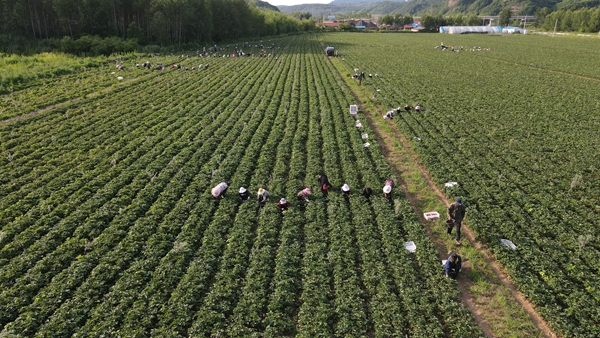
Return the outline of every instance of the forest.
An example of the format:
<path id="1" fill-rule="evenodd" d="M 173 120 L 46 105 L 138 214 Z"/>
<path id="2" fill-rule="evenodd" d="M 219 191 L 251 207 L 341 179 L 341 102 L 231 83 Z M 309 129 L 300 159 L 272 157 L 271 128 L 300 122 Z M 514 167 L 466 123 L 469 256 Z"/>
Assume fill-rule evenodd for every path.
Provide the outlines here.
<path id="1" fill-rule="evenodd" d="M 0 35 L 6 40 L 13 41 L 16 37 L 30 40 L 70 38 L 74 40 L 83 36 L 112 37 L 136 40 L 140 44 L 156 44 L 163 45 L 182 44 L 192 42 L 217 42 L 242 38 L 268 36 L 312 29 L 315 24 L 308 20 L 300 21 L 278 11 L 263 9 L 270 7 L 267 3 L 260 1 L 250 3 L 245 0 L 104 0 L 13 0 L 0 2 Z"/>

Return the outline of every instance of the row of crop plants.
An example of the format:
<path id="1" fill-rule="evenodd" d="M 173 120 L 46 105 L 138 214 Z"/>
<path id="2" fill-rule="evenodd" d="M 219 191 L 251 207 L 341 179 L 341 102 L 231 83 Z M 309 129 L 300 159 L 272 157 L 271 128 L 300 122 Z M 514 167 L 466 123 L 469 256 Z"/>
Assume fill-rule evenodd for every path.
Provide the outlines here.
<path id="1" fill-rule="evenodd" d="M 420 83 L 411 83 L 410 73 L 416 71 L 407 64 L 387 72 L 377 84 L 385 94 L 388 106 L 401 106 L 406 103 L 424 105 L 425 113 L 402 113 L 398 124 L 408 136 L 418 138 L 413 145 L 439 184 L 453 180 L 460 181 L 461 188 L 452 194 L 467 196 L 469 203 L 469 223 L 479 232 L 479 239 L 487 243 L 508 268 L 520 287 L 540 308 L 558 330 L 569 335 L 594 336 L 599 318 L 596 306 L 600 299 L 593 285 L 597 284 L 598 250 L 592 243 L 584 248 L 580 246 L 580 235 L 594 232 L 597 223 L 593 203 L 576 203 L 564 187 L 573 172 L 560 167 L 571 158 L 565 155 L 556 157 L 556 151 L 531 154 L 531 150 L 557 147 L 556 139 L 549 134 L 538 134 L 533 137 L 524 137 L 523 133 L 537 132 L 537 124 L 547 125 L 567 137 L 584 153 L 590 137 L 569 133 L 550 123 L 533 106 L 546 97 L 533 92 L 531 105 L 519 108 L 511 106 L 512 113 L 490 108 L 479 110 L 476 100 L 480 100 L 485 90 L 474 90 L 472 81 L 460 80 L 452 81 L 453 90 L 435 87 L 435 83 L 440 81 L 436 66 L 419 68 Z M 571 88 L 578 88 L 575 102 L 586 103 L 590 95 L 577 81 L 584 81 L 558 75 L 543 74 L 540 78 L 560 77 L 562 82 L 575 84 Z M 487 75 L 499 77 L 503 71 L 471 57 L 470 68 L 479 69 L 486 67 Z M 518 252 L 512 252 L 500 246 L 499 238 L 511 238 L 519 245 Z M 366 67 L 373 66 L 357 53 L 347 58 Z M 496 86 L 497 93 L 489 95 L 502 103 L 504 91 L 498 91 Z M 576 170 L 589 163 L 590 158 L 577 158 L 581 163 Z M 432 65 L 436 59 L 429 54 L 422 58 Z M 525 71 L 522 80 L 539 76 Z M 509 115 L 515 123 L 511 123 L 496 115 Z M 397 80 L 401 77 L 412 85 L 402 86 Z M 393 58 L 383 58 L 389 65 Z M 461 92 L 474 94 L 465 97 Z M 577 103 L 574 113 L 579 114 Z M 560 199 L 568 203 L 555 203 Z M 491 106 L 499 103 L 492 100 Z M 560 112 L 553 115 L 565 116 Z M 530 146 L 525 148 L 521 142 Z"/>
<path id="2" fill-rule="evenodd" d="M 177 194 L 182 194 L 180 189 L 185 188 L 185 181 L 178 177 L 174 182 L 178 182 L 177 187 L 173 187 L 174 191 L 178 190 L 181 192 L 169 192 L 166 189 L 163 193 L 162 187 L 176 177 L 173 176 L 182 166 L 184 167 L 189 158 L 194 152 L 207 158 L 214 157 L 213 164 L 222 160 L 223 154 L 215 151 L 220 142 L 218 137 L 222 138 L 227 136 L 231 137 L 237 135 L 231 131 L 228 123 L 222 124 L 230 115 L 226 113 L 217 115 L 217 119 L 215 119 L 214 110 L 220 111 L 218 105 L 224 102 L 232 103 L 230 101 L 221 99 L 217 96 L 204 110 L 205 114 L 194 114 L 190 115 L 188 110 L 182 109 L 178 111 L 179 117 L 173 114 L 174 110 L 166 108 L 161 114 L 157 114 L 155 118 L 157 122 L 162 120 L 179 121 L 174 125 L 165 125 L 156 131 L 160 131 L 158 135 L 162 134 L 170 137 L 161 142 L 169 147 L 165 149 L 158 148 L 156 154 L 160 156 L 147 166 L 143 167 L 142 170 L 138 170 L 138 176 L 143 183 L 136 189 L 132 185 L 120 191 L 129 194 L 138 194 L 138 199 L 131 201 L 118 200 L 122 205 L 116 205 L 112 208 L 106 208 L 100 207 L 98 210 L 99 216 L 112 224 L 108 229 L 115 227 L 112 232 L 112 238 L 106 238 L 109 245 L 103 246 L 99 244 L 101 236 L 110 237 L 106 231 L 100 235 L 100 229 L 96 229 L 96 237 L 85 238 L 85 234 L 78 242 L 80 249 L 75 251 L 71 251 L 71 255 L 64 255 L 69 259 L 73 259 L 75 254 L 83 252 L 86 256 L 78 256 L 77 260 L 83 260 L 87 262 L 77 262 L 80 264 L 71 264 L 75 274 L 79 266 L 80 270 L 83 265 L 87 272 L 95 265 L 82 263 L 88 263 L 94 259 L 107 260 L 106 255 L 114 244 L 116 239 L 126 234 L 128 226 L 134 221 L 148 212 L 148 208 L 152 207 L 152 213 L 147 215 L 147 219 L 152 220 L 152 222 L 142 222 L 142 220 L 137 221 L 136 226 L 139 222 L 140 227 L 155 225 L 157 219 L 154 217 L 163 217 L 162 213 L 171 208 L 171 204 L 164 204 L 160 208 L 157 203 L 153 205 L 160 194 L 165 194 L 165 199 L 175 201 Z M 188 92 L 190 84 L 182 83 L 181 88 L 174 86 L 172 92 L 164 91 L 165 98 L 162 101 L 170 102 L 169 98 L 179 91 Z M 251 80 L 255 78 L 252 68 L 248 68 L 247 75 L 248 82 L 246 90 L 240 95 L 252 97 L 248 90 L 252 88 L 252 84 Z M 224 92 L 221 87 L 227 87 L 222 83 L 223 77 L 216 88 L 208 92 L 219 95 Z M 152 136 L 147 136 L 137 137 L 145 143 L 150 143 L 149 140 L 155 139 L 162 140 L 162 137 Z M 176 132 L 176 125 L 186 122 L 186 129 L 181 132 Z M 172 174 L 168 175 L 164 173 L 169 164 L 173 165 Z M 190 102 L 194 102 L 197 98 L 190 93 L 188 96 Z M 237 124 L 240 128 L 244 128 L 245 123 L 243 120 Z M 182 102 L 173 100 L 170 104 L 177 106 Z M 123 250 L 132 250 L 129 245 L 122 245 Z M 24 292 L 26 289 L 18 287 L 14 289 L 18 292 Z M 148 184 L 150 181 L 155 187 L 148 187 L 144 188 L 144 184 Z M 190 155 L 184 155 L 178 154 L 183 149 Z M 205 162 L 196 158 L 197 166 Z M 195 175 L 192 170 L 192 173 L 181 172 L 182 175 Z M 238 95 L 238 93 L 229 88 L 229 93 Z M 79 272 L 80 278 L 84 278 L 87 274 Z M 205 124 L 212 126 L 210 128 L 201 129 Z M 201 145 L 205 146 L 200 151 L 195 148 Z M 201 120 L 194 121 L 197 118 L 205 118 L 204 124 Z M 20 328 L 17 326 L 11 329 L 19 332 Z M 258 80 L 265 81 L 266 74 Z M 76 280 L 71 278 L 69 283 L 76 283 Z M 86 297 L 86 291 L 81 292 L 82 297 Z M 99 197 L 106 197 L 100 190 Z M 156 98 L 158 99 L 157 103 L 161 102 L 160 94 Z M 29 298 L 33 297 L 31 290 L 28 294 Z M 119 218 L 119 220 L 111 221 L 112 217 Z M 218 136 L 214 132 L 220 130 L 220 136 Z M 228 141 L 223 144 L 227 146 L 232 143 Z M 118 259 L 123 258 L 115 254 L 114 257 Z M 106 267 L 114 267 L 107 262 Z M 40 313 L 32 314 L 39 318 Z M 152 87 L 145 89 L 153 92 Z M 103 158 L 110 163 L 110 158 Z M 38 296 L 35 301 L 42 301 Z M 234 119 L 231 123 L 238 121 L 240 119 Z M 136 88 L 136 90 L 144 90 L 144 88 Z M 117 228 L 121 223 L 121 231 Z M 93 252 L 97 244 L 98 250 Z M 76 304 L 79 309 L 83 305 Z M 93 226 L 97 225 L 92 223 L 87 226 Z M 90 210 L 85 215 L 90 216 Z M 62 245 L 61 248 L 65 248 L 69 246 Z M 13 317 L 15 312 L 9 312 Z M 69 274 L 65 274 L 66 280 Z M 81 244 L 86 244 L 83 248 Z M 44 299 L 43 301 L 53 301 Z M 149 127 L 146 123 L 145 128 Z M 143 130 L 147 133 L 148 129 Z M 232 112 L 235 108 L 229 110 Z M 115 112 L 116 115 L 121 112 Z M 58 301 L 56 305 L 61 304 Z M 169 148 L 173 149 L 169 152 Z M 91 185 L 88 189 L 92 189 Z M 179 83 L 179 80 L 174 83 Z M 148 193 L 144 194 L 145 190 Z M 210 184 L 204 183 L 208 186 Z M 73 287 L 71 285 L 66 287 Z M 148 113 L 152 112 L 151 109 Z M 112 216 L 110 212 L 113 212 Z M 70 325 L 76 325 L 76 323 Z M 156 216 L 151 215 L 156 214 Z"/>
<path id="3" fill-rule="evenodd" d="M 473 336 L 482 335 L 479 330 L 465 308 L 459 304 L 452 293 L 452 288 L 445 284 L 440 269 L 440 262 L 436 252 L 405 198 L 396 198 L 392 204 L 381 196 L 379 189 L 386 178 L 392 177 L 396 179 L 391 173 L 388 165 L 378 164 L 376 173 L 369 171 L 369 164 L 383 158 L 380 150 L 377 146 L 365 148 L 360 135 L 369 129 L 364 127 L 359 130 L 354 125 L 355 119 L 346 113 L 333 114 L 333 123 L 336 127 L 335 133 L 340 146 L 351 142 L 355 151 L 346 153 L 340 151 L 346 179 L 351 178 L 356 182 L 372 186 L 377 196 L 371 198 L 372 210 L 356 208 L 361 211 L 352 213 L 354 218 L 360 217 L 360 212 L 374 213 L 380 229 L 385 253 L 388 257 L 392 275 L 399 291 L 404 290 L 400 301 L 404 303 L 405 319 L 410 327 L 409 336 Z M 345 96 L 340 89 L 332 92 L 337 96 L 328 95 L 332 106 L 337 99 L 340 107 L 346 107 L 353 99 L 340 79 L 335 82 L 330 80 L 329 86 L 345 89 Z M 414 255 L 407 252 L 402 245 L 407 240 L 413 240 L 419 248 Z M 457 326 L 450 313 L 459 313 L 466 321 Z M 362 176 L 355 170 L 357 162 L 364 167 Z M 333 66 L 326 62 L 323 69 L 335 73 Z M 352 201 L 357 205 L 368 205 L 361 201 Z M 356 230 L 364 226 L 356 223 Z M 391 335 L 391 332 L 384 332 L 383 336 Z M 383 326 L 385 322 L 378 324 Z M 400 191 L 399 196 L 403 197 Z"/>
<path id="4" fill-rule="evenodd" d="M 323 55 L 315 37 L 299 36 L 282 41 L 290 46 L 279 58 L 223 60 L 223 67 L 201 82 L 185 72 L 168 73 L 123 90 L 123 95 L 139 95 L 129 104 L 113 96 L 104 96 L 3 127 L 0 134 L 25 169 L 47 165 L 47 159 L 64 157 L 42 173 L 27 169 L 6 180 L 3 187 L 11 188 L 0 199 L 27 200 L 17 208 L 8 210 L 3 225 L 0 305 L 3 334 L 95 336 L 105 334 L 132 336 L 324 336 L 481 336 L 481 332 L 457 298 L 456 286 L 443 279 L 439 258 L 398 187 L 393 202 L 383 198 L 379 192 L 385 178 L 394 177 L 376 142 L 366 149 L 360 133 L 372 133 L 368 127 L 358 130 L 346 109 L 354 100 Z M 241 203 L 236 193 L 240 185 L 253 193 L 261 186 L 272 192 L 271 201 L 261 209 L 254 200 Z M 335 186 L 326 199 L 319 194 L 316 177 L 325 172 Z M 224 199 L 212 199 L 209 189 L 221 181 L 230 182 L 230 191 Z M 305 186 L 314 191 L 305 210 L 296 203 L 294 195 Z M 281 196 L 289 199 L 293 206 L 282 215 L 274 204 Z M 44 142 L 49 133 L 57 135 L 52 148 L 36 149 L 33 142 Z M 345 181 L 353 187 L 352 197 L 347 202 L 337 190 Z M 407 252 L 402 244 L 411 239 L 420 247 L 415 255 Z M 368 184 L 376 193 L 369 200 L 358 194 Z M 39 138 L 33 129 L 45 130 L 46 136 Z"/>
<path id="5" fill-rule="evenodd" d="M 169 299 L 164 299 L 166 292 L 172 291 L 176 285 L 171 284 L 177 281 L 177 275 L 170 275 L 170 280 L 164 281 L 164 273 L 167 268 L 168 259 L 160 265 L 156 275 L 152 278 L 151 282 L 153 286 L 150 290 L 141 290 L 154 299 L 150 305 L 143 301 L 139 301 L 133 304 L 133 308 L 128 310 L 127 307 L 131 306 L 131 302 L 121 302 L 119 311 L 115 312 L 117 316 L 121 313 L 126 312 L 127 316 L 122 324 L 121 331 L 136 334 L 147 333 L 155 325 L 156 317 L 159 315 L 158 310 L 164 310 L 164 308 L 155 308 L 161 304 L 156 301 L 166 302 Z M 213 250 L 205 252 L 208 254 L 215 254 L 214 259 L 219 259 L 218 252 L 214 250 L 220 246 L 222 241 L 213 236 L 222 236 L 226 234 L 227 226 L 227 220 L 235 214 L 235 208 L 231 201 L 227 201 L 219 206 L 215 214 L 213 222 L 206 231 L 208 238 L 201 239 L 204 246 L 199 249 Z M 246 146 L 237 142 L 227 155 L 225 162 L 220 164 L 225 168 L 219 169 L 219 173 L 223 172 L 224 176 L 225 175 L 235 169 L 243 175 L 247 175 L 247 171 L 251 168 L 252 161 L 255 156 L 252 152 L 245 154 L 243 164 L 239 164 L 239 156 L 243 156 Z M 197 276 L 194 269 L 203 268 L 207 262 L 201 260 L 202 265 L 192 265 L 185 274 L 182 280 L 183 288 L 177 287 L 177 289 L 183 291 L 182 295 L 200 291 L 196 290 L 191 290 L 183 289 L 195 284 L 189 282 L 204 280 L 201 278 L 211 278 L 212 269 L 208 269 Z M 105 330 L 117 327 L 118 323 L 113 321 L 112 326 L 106 326 L 102 320 L 103 316 L 102 308 L 98 310 L 97 315 L 98 320 L 86 323 L 82 332 L 90 329 L 99 332 L 104 332 Z M 248 125 L 240 123 L 239 125 L 244 127 L 247 131 L 244 139 L 248 142 L 252 136 L 252 130 L 256 124 Z M 257 146 L 260 146 L 260 139 L 255 136 L 250 146 L 258 150 Z M 172 310 L 167 309 L 167 316 L 174 311 L 178 314 L 180 310 L 177 306 L 182 304 L 173 302 L 175 304 Z M 131 288 L 125 282 L 121 284 L 122 292 L 132 292 Z M 152 312 L 155 316 L 146 316 L 145 306 L 152 306 Z M 235 219 L 240 221 L 238 228 L 243 225 L 246 219 L 238 214 Z M 237 233 L 246 231 L 244 227 L 237 229 L 235 225 L 230 231 Z M 184 322 L 188 323 L 193 318 L 185 318 L 177 319 L 179 325 Z M 181 302 L 188 303 L 195 298 L 177 298 Z M 116 301 L 122 298 L 120 292 L 115 292 L 113 296 Z M 253 105 L 257 105 L 259 101 L 258 95 L 253 95 Z M 164 287 L 165 283 L 172 286 L 168 289 L 157 289 L 158 284 Z M 216 162 L 213 161 L 208 167 L 218 165 L 221 159 L 217 157 Z M 131 273 L 131 280 L 139 283 L 135 273 Z M 265 115 L 254 113 L 253 117 L 257 119 Z M 261 126 L 270 120 L 267 118 L 262 118 Z M 252 106 L 249 111 L 256 109 L 261 110 L 260 104 L 258 107 Z M 213 177 L 214 182 L 226 177 Z M 206 194 L 207 190 L 205 186 L 200 192 Z M 212 170 L 206 170 L 211 175 L 216 174 Z M 197 230 L 195 225 L 188 230 L 193 231 Z M 147 318 L 140 322 L 140 316 Z M 224 141 L 224 144 L 230 144 L 230 141 Z M 171 252 L 181 251 L 175 248 Z M 104 304 L 108 307 L 112 306 L 109 304 Z M 212 256 L 204 256 L 205 259 Z M 194 279 L 186 279 L 186 276 Z M 194 254 L 193 250 L 188 253 Z M 116 320 L 121 319 L 116 316 Z M 202 200 L 206 200 L 205 196 Z M 234 168 L 239 165 L 237 169 Z"/>

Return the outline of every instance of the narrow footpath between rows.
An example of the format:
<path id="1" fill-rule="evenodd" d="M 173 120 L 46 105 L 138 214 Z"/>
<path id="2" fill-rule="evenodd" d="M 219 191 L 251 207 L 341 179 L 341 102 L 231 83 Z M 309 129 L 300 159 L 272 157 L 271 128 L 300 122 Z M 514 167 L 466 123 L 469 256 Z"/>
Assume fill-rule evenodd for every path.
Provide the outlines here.
<path id="1" fill-rule="evenodd" d="M 330 60 L 354 96 L 383 151 L 388 162 L 392 167 L 406 196 L 438 252 L 441 259 L 446 259 L 450 251 L 457 251 L 464 257 L 463 271 L 457 279 L 461 299 L 469 309 L 487 337 L 527 336 L 546 337 L 557 337 L 548 324 L 536 311 L 532 305 L 510 280 L 508 274 L 480 243 L 476 242 L 474 233 L 463 223 L 462 230 L 465 238 L 460 246 L 455 245 L 453 240 L 446 235 L 439 222 L 426 221 L 422 213 L 431 211 L 430 207 L 447 208 L 450 204 L 442 191 L 436 187 L 426 169 L 421 165 L 415 152 L 412 151 L 406 138 L 401 134 L 394 121 L 382 119 L 387 110 L 369 99 L 369 93 L 351 79 L 345 79 L 340 71 L 343 65 L 333 58 Z M 446 209 L 438 211 L 444 220 Z"/>

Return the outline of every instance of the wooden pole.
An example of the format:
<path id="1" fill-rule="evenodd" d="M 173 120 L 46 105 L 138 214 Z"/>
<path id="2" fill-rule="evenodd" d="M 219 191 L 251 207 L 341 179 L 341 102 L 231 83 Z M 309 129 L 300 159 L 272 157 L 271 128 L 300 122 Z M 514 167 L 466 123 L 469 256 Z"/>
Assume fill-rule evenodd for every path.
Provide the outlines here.
<path id="1" fill-rule="evenodd" d="M 556 19 L 555 25 L 552 37 L 554 37 L 554 34 L 555 36 L 558 20 L 559 19 Z"/>

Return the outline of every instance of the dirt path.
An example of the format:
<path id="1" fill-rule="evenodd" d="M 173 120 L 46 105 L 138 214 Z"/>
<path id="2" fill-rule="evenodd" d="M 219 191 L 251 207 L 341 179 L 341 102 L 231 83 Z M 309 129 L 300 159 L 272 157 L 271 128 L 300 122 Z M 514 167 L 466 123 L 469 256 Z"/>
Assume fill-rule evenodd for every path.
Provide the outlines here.
<path id="1" fill-rule="evenodd" d="M 379 128 L 379 122 L 374 122 L 370 114 L 365 113 L 366 119 L 370 127 L 375 133 L 375 137 L 377 141 L 381 146 L 385 156 L 392 168 L 398 180 L 398 184 L 403 190 L 413 209 L 418 216 L 420 222 L 425 228 L 428 236 L 435 246 L 441 259 L 447 257 L 447 255 L 444 244 L 437 240 L 431 231 L 424 217 L 422 212 L 418 207 L 418 202 L 416 197 L 410 193 L 407 183 L 401 176 L 397 163 L 408 160 L 393 150 L 393 148 L 388 147 L 389 144 L 393 144 L 395 140 L 400 140 L 404 145 L 406 141 L 400 134 L 391 135 Z M 482 329 L 486 337 L 495 337 L 489 323 L 482 317 L 482 313 L 477 307 L 467 288 L 462 283 L 458 283 L 461 294 L 461 299 L 467 306 L 473 315 L 477 323 Z M 356 99 L 360 104 L 362 112 L 366 112 L 364 105 L 358 98 L 355 93 L 353 93 Z M 458 280 L 460 281 L 465 274 L 461 274 Z M 465 263 L 465 269 L 468 269 Z"/>
<path id="2" fill-rule="evenodd" d="M 550 328 L 548 324 L 537 312 L 532 305 L 510 280 L 504 269 L 489 255 L 484 247 L 476 241 L 474 234 L 464 222 L 461 229 L 471 243 L 485 258 L 486 263 L 491 267 L 498 280 L 509 289 L 512 295 L 520 305 L 525 310 L 532 321 L 543 333 L 547 337 L 558 337 Z M 406 139 L 395 127 L 391 121 L 388 123 L 394 132 L 394 136 L 401 141 L 404 147 L 405 151 L 413 155 L 412 159 L 427 182 L 429 186 L 438 196 L 440 200 L 448 207 L 450 203 L 442 192 L 435 185 L 426 169 L 421 165 L 416 157 L 409 147 Z M 458 283 L 462 294 L 462 299 L 474 314 L 477 321 L 482 327 L 489 337 L 494 336 L 485 331 L 485 326 L 490 326 L 481 320 L 481 314 L 474 304 L 473 300 L 464 283 Z M 429 228 L 422 216 L 422 212 L 416 208 L 416 204 L 413 196 L 408 193 L 407 189 L 403 186 L 410 201 L 413 208 L 419 215 L 420 220 L 427 230 L 428 234 L 438 249 L 442 258 L 447 255 L 433 237 Z M 459 282 L 466 282 L 465 273 L 459 277 Z M 378 130 L 371 120 L 370 115 L 368 118 L 370 125 L 374 126 L 373 130 Z"/>
<path id="3" fill-rule="evenodd" d="M 386 112 L 381 106 L 374 104 L 378 111 L 370 112 L 359 98 L 358 93 L 349 88 L 360 105 L 369 125 L 374 132 L 376 140 L 381 146 L 385 157 L 392 167 L 399 180 L 398 184 L 403 190 L 413 209 L 417 213 L 420 222 L 424 227 L 430 239 L 434 244 L 441 258 L 445 259 L 448 255 L 445 244 L 434 235 L 430 227 L 430 223 L 424 219 L 423 212 L 419 207 L 419 198 L 410 192 L 408 184 L 402 177 L 409 168 L 404 163 L 414 164 L 427 185 L 426 189 L 434 192 L 437 197 L 447 208 L 450 204 L 444 194 L 433 182 L 429 173 L 419 161 L 417 156 L 410 148 L 409 143 L 391 120 L 385 120 L 380 117 Z M 499 284 L 503 285 L 514 299 L 526 313 L 529 319 L 545 337 L 553 338 L 558 336 L 550 328 L 548 324 L 537 312 L 532 305 L 510 280 L 506 272 L 476 239 L 472 231 L 463 223 L 462 230 L 469 243 L 480 252 Z M 484 317 L 482 311 L 477 303 L 488 303 L 486 299 L 475 299 L 470 291 L 475 281 L 469 277 L 468 271 L 471 268 L 469 262 L 465 262 L 462 273 L 457 280 L 463 302 L 469 309 L 480 327 L 487 337 L 496 337 L 490 324 Z M 398 140 L 400 143 L 403 151 L 398 151 Z M 382 124 L 386 124 L 386 128 L 382 128 Z"/>

